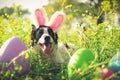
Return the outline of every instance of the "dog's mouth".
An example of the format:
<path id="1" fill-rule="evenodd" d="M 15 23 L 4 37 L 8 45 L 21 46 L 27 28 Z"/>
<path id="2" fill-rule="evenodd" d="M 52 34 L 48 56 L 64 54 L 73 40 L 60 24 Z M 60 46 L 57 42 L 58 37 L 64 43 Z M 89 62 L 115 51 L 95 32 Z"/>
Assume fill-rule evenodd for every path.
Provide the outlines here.
<path id="1" fill-rule="evenodd" d="M 47 56 L 51 53 L 51 49 L 52 45 L 51 43 L 45 43 L 41 44 L 40 42 L 40 47 L 42 50 L 45 56 Z"/>

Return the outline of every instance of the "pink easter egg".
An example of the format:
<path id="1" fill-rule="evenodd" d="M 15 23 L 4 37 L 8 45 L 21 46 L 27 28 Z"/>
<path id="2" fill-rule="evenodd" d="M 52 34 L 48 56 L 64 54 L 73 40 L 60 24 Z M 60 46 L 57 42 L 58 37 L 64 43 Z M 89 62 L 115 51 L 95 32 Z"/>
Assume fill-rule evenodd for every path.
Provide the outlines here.
<path id="1" fill-rule="evenodd" d="M 107 68 L 103 68 L 101 69 L 102 71 L 102 78 L 104 79 L 109 77 L 115 72 Z"/>

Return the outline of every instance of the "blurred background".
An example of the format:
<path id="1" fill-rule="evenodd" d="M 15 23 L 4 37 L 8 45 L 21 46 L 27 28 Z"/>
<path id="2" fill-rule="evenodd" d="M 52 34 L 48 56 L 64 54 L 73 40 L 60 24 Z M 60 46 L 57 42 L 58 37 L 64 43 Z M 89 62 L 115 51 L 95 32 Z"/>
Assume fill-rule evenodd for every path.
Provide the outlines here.
<path id="1" fill-rule="evenodd" d="M 35 1 L 31 0 L 11 0 L 13 1 L 9 0 L 0 0 L 0 8 L 7 7 L 12 7 L 14 5 L 21 5 L 23 9 L 27 9 L 30 10 L 43 6 L 48 4 L 48 0 L 33 0 Z"/>
<path id="2" fill-rule="evenodd" d="M 1 7 L 0 15 L 1 15 L 5 13 L 7 13 L 11 15 L 13 12 L 14 14 L 14 9 L 13 11 L 14 6 L 17 6 L 18 8 L 19 13 L 21 11 L 22 11 L 24 16 L 24 14 L 33 13 L 36 8 L 38 8 L 42 7 L 46 8 L 48 13 L 49 13 L 48 16 L 49 16 L 54 12 L 58 10 L 62 10 L 63 11 L 68 15 L 72 14 L 71 16 L 73 21 L 77 22 L 75 20 L 76 18 L 78 23 L 79 21 L 77 20 L 79 20 L 81 16 L 92 16 L 90 15 L 94 16 L 99 17 L 97 20 L 97 24 L 98 24 L 109 18 L 111 14 L 109 14 L 115 12 L 114 17 L 115 21 L 115 25 L 119 25 L 120 23 L 120 14 L 119 16 L 120 9 L 118 5 L 120 4 L 120 1 L 118 0 L 33 0 L 35 1 L 31 0 L 11 0 L 13 1 L 9 0 L 0 0 L 0 9 Z"/>

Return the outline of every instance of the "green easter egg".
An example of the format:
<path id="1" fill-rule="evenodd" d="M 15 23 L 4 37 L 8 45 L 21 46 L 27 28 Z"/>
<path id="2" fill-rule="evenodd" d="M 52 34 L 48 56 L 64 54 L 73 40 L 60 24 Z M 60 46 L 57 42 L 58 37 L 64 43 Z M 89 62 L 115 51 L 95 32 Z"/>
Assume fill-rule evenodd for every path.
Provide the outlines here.
<path id="1" fill-rule="evenodd" d="M 80 70 L 80 72 L 86 69 L 87 67 L 88 69 L 88 67 L 94 59 L 94 55 L 93 54 L 89 49 L 83 48 L 82 49 L 78 49 L 73 55 L 70 60 L 68 64 L 68 76 L 70 80 L 74 80 L 74 79 L 77 75 L 79 72 Z"/>

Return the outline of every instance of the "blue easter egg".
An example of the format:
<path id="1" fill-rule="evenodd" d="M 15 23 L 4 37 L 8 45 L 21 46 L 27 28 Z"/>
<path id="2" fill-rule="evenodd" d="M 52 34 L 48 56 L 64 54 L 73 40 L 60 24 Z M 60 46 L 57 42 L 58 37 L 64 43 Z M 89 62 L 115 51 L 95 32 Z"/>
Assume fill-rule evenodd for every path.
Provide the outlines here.
<path id="1" fill-rule="evenodd" d="M 115 71 L 115 72 L 120 70 L 120 52 L 116 52 L 118 53 L 114 55 L 109 62 L 108 67 L 110 69 L 114 71 Z"/>

